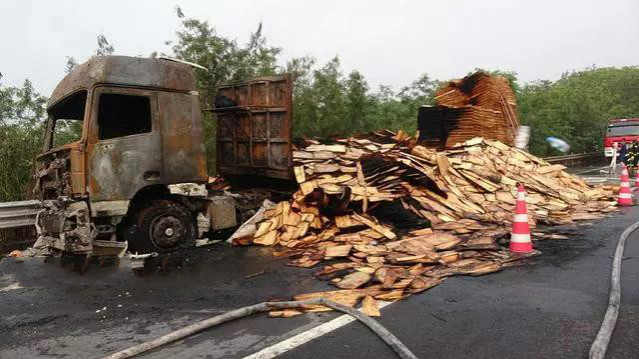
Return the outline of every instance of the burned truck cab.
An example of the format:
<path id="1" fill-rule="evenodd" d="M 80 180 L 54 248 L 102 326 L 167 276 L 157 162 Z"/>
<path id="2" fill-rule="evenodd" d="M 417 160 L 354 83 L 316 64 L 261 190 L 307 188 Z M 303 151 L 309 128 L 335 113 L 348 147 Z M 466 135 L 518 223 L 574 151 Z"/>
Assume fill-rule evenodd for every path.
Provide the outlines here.
<path id="1" fill-rule="evenodd" d="M 194 213 L 198 212 L 199 201 L 172 194 L 168 186 L 182 183 L 203 184 L 208 180 L 199 98 L 192 68 L 187 64 L 170 60 L 114 56 L 95 57 L 76 68 L 57 85 L 49 101 L 43 153 L 38 157 L 39 165 L 36 175 L 36 189 L 45 207 L 38 217 L 37 224 L 39 239 L 54 248 L 77 253 L 96 253 L 96 246 L 117 251 L 129 244 L 143 250 L 160 250 L 174 248 L 194 236 Z"/>

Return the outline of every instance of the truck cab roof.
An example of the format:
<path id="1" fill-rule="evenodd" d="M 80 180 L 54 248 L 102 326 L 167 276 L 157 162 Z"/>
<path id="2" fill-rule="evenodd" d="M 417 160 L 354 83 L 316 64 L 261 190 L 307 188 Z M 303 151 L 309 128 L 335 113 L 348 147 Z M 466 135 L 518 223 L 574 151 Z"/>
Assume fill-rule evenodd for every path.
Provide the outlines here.
<path id="1" fill-rule="evenodd" d="M 67 96 L 80 90 L 87 90 L 98 84 L 104 84 L 163 89 L 173 91 L 188 92 L 196 89 L 195 77 L 191 67 L 187 64 L 167 59 L 158 59 L 123 56 L 100 56 L 93 58 L 78 66 L 63 79 L 55 88 L 48 102 L 48 108 Z"/>

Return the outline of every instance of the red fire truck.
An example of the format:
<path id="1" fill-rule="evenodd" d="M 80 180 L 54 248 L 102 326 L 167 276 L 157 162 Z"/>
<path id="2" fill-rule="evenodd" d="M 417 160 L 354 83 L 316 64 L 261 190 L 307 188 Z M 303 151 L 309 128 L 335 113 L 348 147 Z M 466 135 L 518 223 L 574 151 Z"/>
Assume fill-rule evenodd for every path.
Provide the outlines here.
<path id="1" fill-rule="evenodd" d="M 610 120 L 606 128 L 604 136 L 604 152 L 606 157 L 612 157 L 614 152 L 613 145 L 616 142 L 620 148 L 622 141 L 624 141 L 628 144 L 634 141 L 639 141 L 639 118 L 622 118 L 620 119 L 614 119 Z"/>

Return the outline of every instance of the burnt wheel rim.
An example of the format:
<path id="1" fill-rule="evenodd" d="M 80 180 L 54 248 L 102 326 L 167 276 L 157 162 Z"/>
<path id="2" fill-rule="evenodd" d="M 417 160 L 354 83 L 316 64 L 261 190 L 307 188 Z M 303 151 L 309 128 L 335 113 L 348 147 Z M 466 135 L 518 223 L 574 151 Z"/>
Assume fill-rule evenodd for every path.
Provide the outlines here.
<path id="1" fill-rule="evenodd" d="M 151 240 L 156 247 L 165 249 L 173 247 L 180 243 L 185 236 L 186 232 L 186 228 L 180 219 L 172 215 L 164 215 L 156 218 L 152 221 L 149 229 L 150 233 L 149 233 Z"/>

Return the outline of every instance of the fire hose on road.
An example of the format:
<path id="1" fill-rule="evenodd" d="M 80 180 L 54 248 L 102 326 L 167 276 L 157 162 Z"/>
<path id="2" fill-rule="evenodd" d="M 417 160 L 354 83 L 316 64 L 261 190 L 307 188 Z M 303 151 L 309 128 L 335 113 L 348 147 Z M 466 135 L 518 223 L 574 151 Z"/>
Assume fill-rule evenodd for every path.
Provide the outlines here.
<path id="1" fill-rule="evenodd" d="M 626 229 L 621 235 L 615 251 L 615 255 L 613 260 L 612 267 L 608 306 L 602 323 L 595 340 L 592 344 L 589 354 L 589 359 L 604 359 L 619 313 L 621 294 L 621 266 L 626 242 L 628 238 L 633 232 L 639 228 L 639 221 Z"/>
<path id="2" fill-rule="evenodd" d="M 265 302 L 250 306 L 240 308 L 193 324 L 182 328 L 150 341 L 145 342 L 107 356 L 102 359 L 122 359 L 131 357 L 148 351 L 168 343 L 178 340 L 223 323 L 257 313 L 264 312 L 274 309 L 281 309 L 300 308 L 311 305 L 322 305 L 347 314 L 356 318 L 368 327 L 376 334 L 402 359 L 418 359 L 415 355 L 396 337 L 378 322 L 366 315 L 354 309 L 342 304 L 323 298 L 316 298 L 302 301 L 278 302 Z"/>

